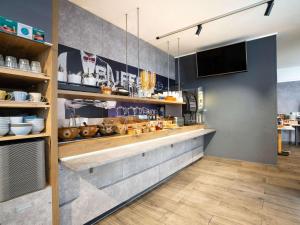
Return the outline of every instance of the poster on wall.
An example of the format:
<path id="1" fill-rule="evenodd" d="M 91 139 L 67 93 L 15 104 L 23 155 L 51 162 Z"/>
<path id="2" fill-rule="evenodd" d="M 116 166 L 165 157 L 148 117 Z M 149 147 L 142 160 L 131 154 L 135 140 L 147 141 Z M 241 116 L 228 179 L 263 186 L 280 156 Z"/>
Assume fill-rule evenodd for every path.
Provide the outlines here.
<path id="1" fill-rule="evenodd" d="M 78 90 L 79 86 L 81 91 L 91 91 L 90 87 L 94 87 L 96 92 L 98 92 L 97 88 L 101 85 L 104 84 L 113 88 L 120 85 L 129 90 L 134 86 L 138 89 L 140 88 L 140 84 L 138 74 L 138 68 L 128 65 L 128 74 L 126 71 L 126 65 L 122 63 L 112 60 L 81 50 L 76 49 L 59 44 L 58 53 L 58 74 L 59 88 L 64 89 L 64 88 Z M 168 88 L 168 81 L 167 77 L 156 74 L 156 78 L 155 91 L 158 92 L 166 91 Z M 170 78 L 170 87 L 175 86 L 175 80 Z M 140 75 L 145 70 L 140 69 Z"/>
<path id="2" fill-rule="evenodd" d="M 126 65 L 122 63 L 92 54 L 85 51 L 76 49 L 63 45 L 59 44 L 58 53 L 58 73 L 59 89 L 92 92 L 99 92 L 99 86 L 104 84 L 113 88 L 120 85 L 129 90 L 133 90 L 132 87 L 136 86 L 136 92 L 140 88 L 140 84 L 138 76 L 138 68 L 128 65 L 128 73 L 126 73 Z M 83 117 L 96 118 L 111 117 L 124 115 L 147 114 L 147 113 L 159 110 L 159 106 L 153 105 L 128 103 L 124 102 L 117 102 L 114 107 L 108 108 L 101 108 L 88 104 L 83 104 L 83 106 L 75 110 L 72 108 L 65 108 L 65 115 L 68 119 L 72 113 Z M 156 79 L 154 91 L 157 92 L 167 91 L 168 87 L 168 81 L 167 77 L 156 74 Z M 170 78 L 170 87 L 175 86 L 175 80 Z M 144 70 L 140 69 L 140 74 L 142 74 Z"/>

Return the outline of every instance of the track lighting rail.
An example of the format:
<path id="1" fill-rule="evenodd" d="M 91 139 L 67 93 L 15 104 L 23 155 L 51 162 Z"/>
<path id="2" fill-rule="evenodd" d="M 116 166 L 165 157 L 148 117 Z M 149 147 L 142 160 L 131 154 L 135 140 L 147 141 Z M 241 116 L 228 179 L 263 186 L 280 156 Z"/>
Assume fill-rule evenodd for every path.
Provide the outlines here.
<path id="1" fill-rule="evenodd" d="M 248 6 L 235 10 L 232 11 L 215 17 L 201 21 L 197 23 L 191 25 L 168 33 L 163 35 L 159 36 L 156 37 L 157 40 L 160 39 L 170 36 L 174 34 L 179 33 L 192 28 L 201 26 L 204 24 L 211 22 L 227 17 L 244 11 L 260 6 L 264 4 L 268 4 L 267 11 L 266 9 L 265 16 L 269 16 L 272 8 L 274 4 L 274 0 L 264 0 L 259 2 L 258 2 Z"/>

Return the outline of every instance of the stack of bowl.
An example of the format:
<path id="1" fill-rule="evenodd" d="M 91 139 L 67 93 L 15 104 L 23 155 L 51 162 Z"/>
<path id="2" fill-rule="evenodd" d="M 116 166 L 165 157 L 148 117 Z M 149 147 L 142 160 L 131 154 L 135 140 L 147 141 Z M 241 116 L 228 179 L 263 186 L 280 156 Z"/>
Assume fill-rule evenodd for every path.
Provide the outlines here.
<path id="1" fill-rule="evenodd" d="M 11 117 L 10 118 L 10 135 L 27 135 L 31 132 L 32 128 L 32 125 L 28 123 L 24 123 L 23 120 L 23 116 L 13 116 Z"/>
<path id="2" fill-rule="evenodd" d="M 11 133 L 18 136 L 19 135 L 27 135 L 31 132 L 32 128 L 32 124 L 28 123 L 12 123 L 10 128 L 11 129 Z"/>
<path id="3" fill-rule="evenodd" d="M 10 126 L 12 124 L 16 124 L 23 123 L 23 116 L 12 116 L 14 117 L 10 117 Z M 9 135 L 10 133 L 10 135 L 14 135 L 15 134 L 11 131 L 11 127 L 10 129 Z"/>
<path id="4" fill-rule="evenodd" d="M 32 132 L 33 134 L 37 134 L 41 133 L 44 129 L 45 127 L 45 123 L 43 118 L 25 118 L 25 122 L 31 124 L 32 126 Z"/>
<path id="5" fill-rule="evenodd" d="M 6 135 L 9 131 L 9 124 L 10 120 L 9 117 L 0 117 L 0 136 L 2 136 Z"/>

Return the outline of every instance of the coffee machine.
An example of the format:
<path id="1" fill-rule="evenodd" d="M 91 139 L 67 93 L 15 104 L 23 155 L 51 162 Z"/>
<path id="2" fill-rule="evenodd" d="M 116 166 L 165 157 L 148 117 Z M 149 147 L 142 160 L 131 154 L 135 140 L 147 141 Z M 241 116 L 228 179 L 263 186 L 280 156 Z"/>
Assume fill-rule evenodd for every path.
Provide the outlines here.
<path id="1" fill-rule="evenodd" d="M 198 87 L 196 91 L 197 93 L 197 107 L 196 118 L 197 124 L 203 124 L 204 122 L 204 110 L 205 112 L 204 103 L 204 91 L 202 87 Z"/>
<path id="2" fill-rule="evenodd" d="M 184 125 L 186 125 L 203 124 L 204 122 L 203 118 L 204 106 L 204 92 L 202 87 L 199 87 L 195 89 L 189 89 L 183 90 L 183 99 L 186 104 L 182 106 L 182 110 L 184 121 Z"/>

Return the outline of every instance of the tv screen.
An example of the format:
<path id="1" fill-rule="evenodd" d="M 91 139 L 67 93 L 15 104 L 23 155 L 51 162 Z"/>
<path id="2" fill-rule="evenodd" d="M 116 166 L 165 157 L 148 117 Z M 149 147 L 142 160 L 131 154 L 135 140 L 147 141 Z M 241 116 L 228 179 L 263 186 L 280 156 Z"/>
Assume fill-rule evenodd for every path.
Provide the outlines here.
<path id="1" fill-rule="evenodd" d="M 197 52 L 197 59 L 198 77 L 203 77 L 233 73 L 247 71 L 247 52 L 246 41 L 241 43 L 235 44 L 222 47 L 201 52 Z"/>

